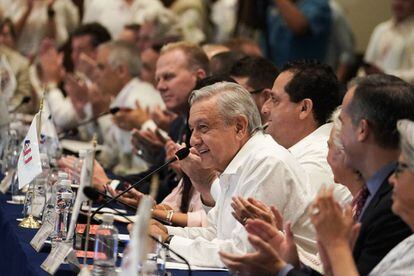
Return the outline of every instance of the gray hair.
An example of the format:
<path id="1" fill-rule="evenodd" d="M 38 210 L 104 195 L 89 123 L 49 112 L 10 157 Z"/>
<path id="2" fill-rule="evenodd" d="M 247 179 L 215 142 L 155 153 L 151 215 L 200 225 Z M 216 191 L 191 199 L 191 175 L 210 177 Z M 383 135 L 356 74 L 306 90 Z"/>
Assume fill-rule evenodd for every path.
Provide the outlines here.
<path id="1" fill-rule="evenodd" d="M 333 124 L 332 131 L 332 140 L 334 144 L 337 149 L 342 150 L 344 149 L 342 142 L 339 137 L 339 133 L 340 133 L 342 127 L 342 123 L 339 119 L 339 117 L 341 110 L 341 106 L 338 106 L 332 114 L 330 120 Z"/>
<path id="2" fill-rule="evenodd" d="M 399 120 L 397 123 L 397 128 L 400 135 L 400 147 L 403 155 L 410 170 L 414 172 L 414 122 L 409 120 L 403 119 L 405 120 Z"/>
<path id="3" fill-rule="evenodd" d="M 139 57 L 139 50 L 131 44 L 127 42 L 123 41 L 112 41 L 101 45 L 100 47 L 108 48 L 109 52 L 108 59 L 108 64 L 114 69 L 122 65 L 126 66 L 129 73 L 133 78 L 139 75 L 141 68 L 141 61 Z"/>
<path id="4" fill-rule="evenodd" d="M 217 95 L 217 108 L 219 113 L 225 121 L 225 124 L 229 124 L 233 122 L 235 117 L 239 115 L 243 115 L 247 117 L 248 121 L 248 130 L 250 134 L 261 128 L 261 118 L 256 104 L 248 91 L 238 84 L 227 82 L 219 82 L 212 85 L 204 87 L 199 90 L 194 90 L 189 97 L 189 103 L 191 107 L 196 102 L 209 99 Z"/>

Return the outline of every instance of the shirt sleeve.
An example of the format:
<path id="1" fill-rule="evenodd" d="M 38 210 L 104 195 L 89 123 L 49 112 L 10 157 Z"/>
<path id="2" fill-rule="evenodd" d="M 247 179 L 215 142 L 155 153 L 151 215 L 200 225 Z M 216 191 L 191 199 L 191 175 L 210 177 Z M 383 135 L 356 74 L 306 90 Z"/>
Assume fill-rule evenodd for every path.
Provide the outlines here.
<path id="1" fill-rule="evenodd" d="M 69 98 L 63 96 L 62 92 L 58 88 L 54 88 L 47 93 L 46 98 L 48 103 L 48 107 L 52 116 L 53 122 L 61 129 L 68 129 L 76 126 L 78 120 L 77 119 L 76 112 Z"/>
<path id="2" fill-rule="evenodd" d="M 319 35 L 329 31 L 331 20 L 331 10 L 328 1 L 324 0 L 308 0 L 299 5 L 300 10 L 308 21 L 309 27 L 313 35 Z"/>

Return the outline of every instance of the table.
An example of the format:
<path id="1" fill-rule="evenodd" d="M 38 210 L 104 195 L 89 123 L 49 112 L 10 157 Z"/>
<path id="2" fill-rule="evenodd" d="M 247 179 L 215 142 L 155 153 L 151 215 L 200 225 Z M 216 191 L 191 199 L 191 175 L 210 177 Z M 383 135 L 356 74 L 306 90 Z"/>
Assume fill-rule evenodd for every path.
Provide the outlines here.
<path id="1" fill-rule="evenodd" d="M 11 195 L 4 195 L 0 194 L 0 275 L 49 275 L 40 268 L 41 263 L 46 259 L 50 251 L 50 245 L 45 245 L 41 252 L 36 252 L 29 243 L 38 230 L 20 228 L 16 219 L 22 217 L 22 213 L 23 205 L 18 205 L 8 204 L 7 201 L 11 199 Z M 193 275 L 202 276 L 212 275 L 217 276 L 228 275 L 228 272 L 218 271 L 193 271 Z M 64 264 L 59 269 L 55 275 L 76 275 L 73 269 L 70 265 Z M 184 270 L 168 270 L 174 275 L 186 275 L 189 273 Z"/>

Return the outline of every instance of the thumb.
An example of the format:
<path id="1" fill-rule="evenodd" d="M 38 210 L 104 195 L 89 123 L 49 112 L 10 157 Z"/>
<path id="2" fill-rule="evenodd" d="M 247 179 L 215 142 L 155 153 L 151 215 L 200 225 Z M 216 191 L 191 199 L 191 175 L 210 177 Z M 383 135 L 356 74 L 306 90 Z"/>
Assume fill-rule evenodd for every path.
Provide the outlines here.
<path id="1" fill-rule="evenodd" d="M 294 236 L 293 232 L 291 228 L 291 222 L 287 222 L 284 228 L 287 241 L 290 243 L 294 243 Z"/>

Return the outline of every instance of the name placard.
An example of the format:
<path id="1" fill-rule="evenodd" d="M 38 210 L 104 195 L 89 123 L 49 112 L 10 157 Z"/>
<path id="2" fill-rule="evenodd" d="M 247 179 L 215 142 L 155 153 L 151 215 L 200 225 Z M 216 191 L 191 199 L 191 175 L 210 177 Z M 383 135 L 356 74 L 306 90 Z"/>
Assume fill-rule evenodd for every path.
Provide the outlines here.
<path id="1" fill-rule="evenodd" d="M 30 244 L 38 253 L 42 248 L 46 240 L 53 231 L 54 226 L 51 222 L 46 220 L 42 226 L 38 231 L 31 241 Z"/>
<path id="2" fill-rule="evenodd" d="M 65 259 L 72 250 L 72 245 L 68 243 L 60 243 L 48 256 L 45 261 L 41 264 L 41 268 L 51 275 L 54 275 L 57 270 L 62 263 L 63 263 Z"/>

